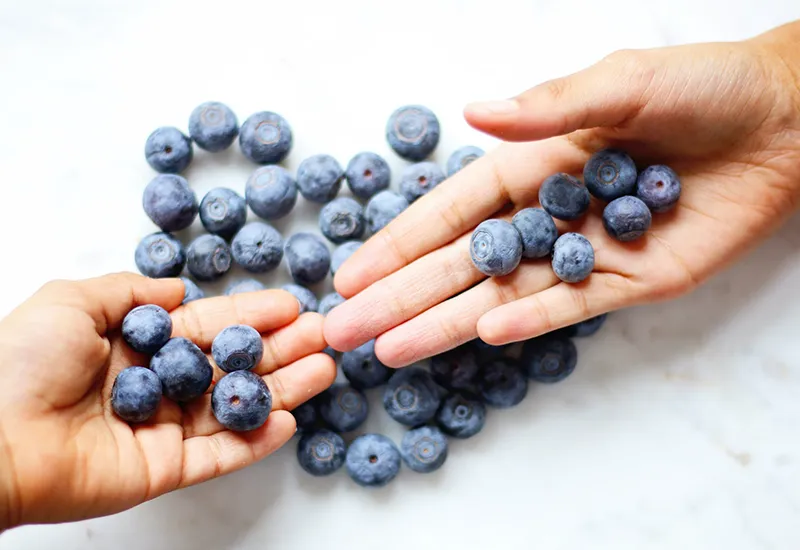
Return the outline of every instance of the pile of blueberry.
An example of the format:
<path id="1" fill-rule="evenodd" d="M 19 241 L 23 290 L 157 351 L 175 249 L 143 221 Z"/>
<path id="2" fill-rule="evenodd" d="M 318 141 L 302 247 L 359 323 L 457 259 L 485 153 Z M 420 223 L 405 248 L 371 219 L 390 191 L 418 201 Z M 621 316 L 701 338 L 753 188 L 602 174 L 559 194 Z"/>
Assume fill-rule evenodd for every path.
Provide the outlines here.
<path id="1" fill-rule="evenodd" d="M 486 276 L 504 276 L 515 270 L 523 259 L 551 257 L 553 271 L 560 280 L 569 283 L 577 283 L 586 279 L 594 269 L 594 250 L 588 239 L 579 233 L 569 232 L 559 235 L 553 218 L 565 221 L 574 221 L 583 217 L 590 207 L 590 195 L 608 203 L 603 210 L 603 224 L 608 234 L 620 242 L 634 241 L 644 235 L 651 225 L 652 212 L 665 212 L 675 207 L 681 192 L 681 183 L 676 173 L 666 165 L 652 165 L 638 173 L 635 161 L 626 153 L 618 149 L 604 149 L 593 154 L 584 166 L 584 183 L 570 174 L 558 173 L 544 179 L 539 191 L 540 208 L 526 208 L 516 213 L 510 223 L 499 219 L 486 220 L 475 229 L 470 242 L 470 253 L 474 265 Z"/>
<path id="2" fill-rule="evenodd" d="M 350 477 L 360 486 L 383 487 L 396 477 L 403 463 L 414 472 L 429 473 L 441 467 L 448 457 L 448 438 L 465 439 L 476 435 L 484 427 L 488 408 L 505 409 L 516 406 L 527 396 L 529 382 L 554 383 L 563 380 L 573 372 L 577 364 L 577 350 L 572 338 L 590 336 L 598 331 L 606 319 L 605 314 L 581 323 L 526 342 L 520 346 L 492 346 L 476 340 L 432 358 L 428 368 L 420 364 L 393 371 L 382 364 L 374 355 L 374 341 L 342 354 L 340 365 L 348 383 L 338 383 L 293 411 L 301 434 L 297 450 L 298 460 L 303 469 L 315 476 L 327 476 L 344 466 Z M 350 434 L 362 425 L 368 414 L 368 402 L 365 392 L 374 389 L 381 392 L 383 407 L 392 419 L 408 428 L 398 448 L 389 438 L 378 434 L 366 434 L 355 437 L 348 446 L 341 434 Z"/>
<path id="3" fill-rule="evenodd" d="M 150 304 L 137 307 L 127 314 L 122 325 L 122 338 L 136 352 L 150 356 L 149 368 L 138 366 L 127 367 L 118 374 L 112 387 L 111 406 L 120 418 L 132 423 L 144 422 L 155 414 L 163 395 L 177 403 L 187 403 L 205 394 L 213 380 L 213 369 L 207 357 L 197 345 L 184 337 L 172 337 L 172 322 L 169 313 L 159 306 Z M 212 394 L 212 413 L 223 426 L 233 431 L 245 431 L 257 428 L 264 424 L 272 408 L 272 396 L 264 380 L 250 371 L 260 362 L 263 356 L 263 343 L 260 334 L 252 327 L 237 325 L 225 328 L 212 341 L 212 357 L 221 370 L 226 373 L 214 387 Z"/>
<path id="4" fill-rule="evenodd" d="M 281 287 L 297 297 L 301 313 L 314 310 L 324 315 L 345 300 L 333 292 L 320 299 L 308 287 L 334 273 L 370 233 L 376 233 L 413 202 L 484 153 L 473 146 L 460 148 L 448 158 L 445 171 L 428 159 L 439 143 L 440 125 L 435 115 L 423 105 L 403 106 L 391 114 L 386 126 L 386 140 L 399 157 L 411 162 L 400 175 L 399 192 L 390 191 L 391 173 L 387 162 L 372 151 L 356 154 L 343 169 L 331 155 L 315 155 L 301 162 L 295 176 L 278 164 L 286 158 L 293 144 L 292 129 L 282 116 L 266 111 L 253 114 L 240 126 L 232 109 L 216 101 L 199 105 L 190 116 L 188 137 L 175 127 L 160 127 L 148 137 L 145 150 L 148 163 L 159 173 L 144 189 L 144 211 L 161 230 L 142 239 L 135 252 L 138 270 L 150 277 L 182 277 L 186 289 L 184 304 L 206 295 L 197 284 L 222 278 L 235 263 L 255 275 L 273 270 L 285 260 L 294 283 Z M 517 346 L 489 346 L 479 339 L 431 359 L 429 367 L 419 364 L 393 372 L 375 357 L 373 340 L 339 357 L 339 366 L 348 383 L 337 383 L 293 411 L 301 435 L 296 452 L 302 469 L 316 476 L 329 475 L 343 467 L 356 484 L 380 488 L 396 477 L 403 462 L 412 472 L 432 472 L 446 462 L 449 438 L 465 439 L 476 435 L 484 425 L 488 407 L 502 409 L 517 405 L 527 396 L 529 380 L 549 384 L 566 378 L 577 365 L 577 350 L 571 338 L 593 335 L 606 319 L 604 315 Z M 213 368 L 198 346 L 184 338 L 171 338 L 172 326 L 168 313 L 157 306 L 147 304 L 130 312 L 123 327 L 124 338 L 134 350 L 151 356 L 149 367 L 128 367 L 117 376 L 112 394 L 112 407 L 124 421 L 141 422 L 153 417 L 162 395 L 182 404 L 203 395 L 212 383 Z M 261 337 L 252 327 L 234 326 L 224 330 L 212 341 L 212 358 L 225 374 L 212 389 L 212 412 L 224 427 L 241 432 L 263 426 L 273 402 L 265 382 L 251 371 L 264 355 Z M 489 219 L 478 228 L 497 227 L 500 235 L 510 226 L 519 243 L 525 242 L 527 258 L 549 254 L 557 235 L 550 211 L 575 208 L 568 175 L 545 181 L 544 210 L 531 209 L 518 213 L 513 225 Z M 229 188 L 214 188 L 199 202 L 185 178 L 179 175 L 192 161 L 194 145 L 212 153 L 228 149 L 238 137 L 240 152 L 259 166 L 246 181 L 244 196 Z M 362 434 L 347 443 L 341 434 L 353 434 L 369 416 L 365 391 L 381 391 L 384 410 L 408 430 L 399 446 L 381 434 Z M 288 216 L 299 196 L 320 206 L 319 233 L 336 246 L 332 255 L 323 237 L 307 232 L 295 233 L 286 239 L 268 222 Z M 472 251 L 487 258 L 506 245 L 492 230 L 473 240 Z M 198 216 L 206 232 L 185 246 L 175 233 L 188 228 Z M 233 282 L 225 294 L 258 291 L 265 286 L 254 278 Z M 344 181 L 355 198 L 337 197 Z M 546 242 L 539 242 L 543 226 L 552 227 Z M 261 221 L 246 222 L 249 208 Z M 508 252 L 500 252 L 501 262 L 507 262 Z"/>

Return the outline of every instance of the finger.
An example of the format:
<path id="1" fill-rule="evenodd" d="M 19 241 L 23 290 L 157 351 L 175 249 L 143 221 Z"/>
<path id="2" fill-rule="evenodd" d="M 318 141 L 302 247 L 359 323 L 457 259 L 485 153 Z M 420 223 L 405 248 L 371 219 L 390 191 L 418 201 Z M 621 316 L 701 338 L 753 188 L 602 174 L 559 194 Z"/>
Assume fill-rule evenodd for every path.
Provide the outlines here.
<path id="1" fill-rule="evenodd" d="M 316 313 L 309 312 L 302 315 L 289 325 L 262 337 L 264 352 L 261 362 L 254 367 L 254 372 L 261 375 L 265 375 L 291 364 L 309 355 L 320 352 L 327 346 L 322 333 L 323 317 Z M 209 393 L 216 382 L 226 374 L 216 363 L 210 353 L 208 357 L 214 369 L 212 387 L 208 389 Z"/>
<path id="2" fill-rule="evenodd" d="M 481 339 L 492 345 L 499 345 L 529 339 L 588 319 L 616 309 L 631 306 L 638 293 L 630 292 L 631 282 L 623 276 L 615 273 L 595 273 L 580 284 L 560 283 L 542 291 L 498 307 L 484 314 L 478 321 L 477 332 Z"/>
<path id="3" fill-rule="evenodd" d="M 679 289 L 691 287 L 692 275 L 684 269 L 685 262 L 677 261 L 673 252 L 653 229 L 637 241 L 626 243 L 615 241 L 603 230 L 599 219 L 594 219 L 587 223 L 587 235 L 595 250 L 595 269 L 587 279 L 577 284 L 558 283 L 537 293 L 530 293 L 487 312 L 479 319 L 477 327 L 478 335 L 486 342 L 495 345 L 530 339 L 610 311 L 632 306 L 645 301 L 654 301 L 674 296 Z"/>
<path id="4" fill-rule="evenodd" d="M 183 444 L 184 460 L 179 488 L 190 486 L 239 470 L 267 456 L 289 441 L 296 431 L 296 424 L 292 415 L 284 411 L 274 411 L 263 426 L 250 432 L 233 432 L 225 430 L 209 436 L 195 437 L 185 440 Z"/>
<path id="5" fill-rule="evenodd" d="M 269 388 L 273 399 L 272 406 L 273 410 L 291 410 L 329 387 L 336 377 L 336 365 L 330 357 L 323 353 L 317 353 L 306 357 L 263 377 Z M 208 436 L 224 429 L 213 415 L 211 407 L 211 392 L 185 405 L 183 420 L 185 437 Z"/>
<path id="6" fill-rule="evenodd" d="M 170 311 L 182 302 L 184 290 L 183 283 L 178 279 L 153 279 L 132 273 L 122 272 L 79 281 L 54 281 L 42 288 L 33 300 L 44 300 L 76 307 L 85 311 L 94 319 L 98 333 L 102 335 L 121 326 L 123 319 L 131 309 L 144 304 L 156 304 Z"/>
<path id="7" fill-rule="evenodd" d="M 443 182 L 424 197 L 415 202 L 388 225 L 363 244 L 337 271 L 334 282 L 337 291 L 348 299 L 378 280 L 411 263 L 425 254 L 454 240 L 503 207 L 510 201 L 525 204 L 535 199 L 539 183 L 555 169 L 556 159 L 562 160 L 564 154 L 575 154 L 562 144 L 541 145 L 535 149 L 514 144 L 502 146 L 490 152 Z"/>
<path id="8" fill-rule="evenodd" d="M 651 95 L 655 73 L 648 62 L 648 54 L 644 52 L 623 51 L 614 53 L 589 68 L 568 76 L 551 80 L 507 100 L 474 103 L 467 106 L 464 113 L 469 124 L 478 129 L 508 141 L 531 141 L 570 133 L 577 130 L 621 125 L 633 118 L 645 107 Z"/>
<path id="9" fill-rule="evenodd" d="M 320 352 L 327 346 L 323 334 L 323 327 L 324 317 L 317 313 L 307 311 L 291 324 L 269 334 L 263 338 L 264 346 L 264 355 L 260 364 L 256 366 L 255 372 L 262 375 L 267 374 L 293 363 L 306 356 Z"/>
<path id="10" fill-rule="evenodd" d="M 558 282 L 547 260 L 521 264 L 516 271 L 505 277 L 490 278 L 470 289 L 432 308 L 378 337 L 375 344 L 375 353 L 384 364 L 391 367 L 401 367 L 446 351 L 477 337 L 477 321 L 483 314 L 504 303 L 510 302 L 528 294 L 541 291 Z"/>
<path id="11" fill-rule="evenodd" d="M 220 331 L 229 326 L 239 324 L 247 325 L 262 333 L 288 325 L 298 317 L 299 305 L 295 297 L 283 290 L 266 290 L 249 293 L 209 298 L 193 301 L 180 307 L 172 312 L 173 326 L 173 336 L 182 336 L 195 342 L 201 349 L 208 350 L 214 338 Z"/>
<path id="12" fill-rule="evenodd" d="M 458 240 L 417 260 L 406 268 L 390 275 L 372 285 L 362 292 L 344 302 L 328 313 L 325 323 L 325 340 L 336 350 L 349 351 L 371 339 L 485 278 L 474 266 L 469 257 L 469 235 Z"/>
<path id="13" fill-rule="evenodd" d="M 469 260 L 468 233 L 454 243 L 413 261 L 407 266 L 396 272 L 373 271 L 363 277 L 358 274 L 359 284 L 369 281 L 369 286 L 330 313 L 325 323 L 325 338 L 334 349 L 349 350 L 464 289 L 482 278 Z M 575 172 L 585 161 L 585 153 L 577 149 L 566 140 L 561 139 L 525 147 L 516 146 L 509 149 L 521 152 L 517 155 L 504 156 L 503 165 L 509 167 L 508 174 L 516 174 L 513 178 L 505 180 L 520 204 L 534 204 L 539 182 L 552 173 L 559 171 Z M 352 256 L 349 261 L 355 260 L 353 270 L 370 270 L 370 258 L 378 263 L 381 253 L 376 240 L 374 251 L 365 257 Z M 408 224 L 415 224 L 414 239 L 421 241 L 435 238 L 426 232 L 428 225 L 409 218 Z M 442 252 L 449 248 L 461 246 L 460 252 Z M 393 267 L 401 268 L 404 260 L 397 259 Z M 366 244 L 361 246 L 356 254 L 365 248 Z"/>

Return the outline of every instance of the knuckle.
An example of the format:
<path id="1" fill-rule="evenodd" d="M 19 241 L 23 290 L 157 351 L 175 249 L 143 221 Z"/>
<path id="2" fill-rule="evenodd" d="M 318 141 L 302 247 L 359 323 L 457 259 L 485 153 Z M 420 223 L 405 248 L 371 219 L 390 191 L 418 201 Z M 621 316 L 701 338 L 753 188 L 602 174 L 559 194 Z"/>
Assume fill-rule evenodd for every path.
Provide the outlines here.
<path id="1" fill-rule="evenodd" d="M 553 323 L 549 312 L 538 296 L 534 296 L 532 300 L 532 313 L 538 318 L 541 329 L 539 332 L 546 333 L 553 330 Z"/>
<path id="2" fill-rule="evenodd" d="M 564 98 L 569 93 L 571 85 L 569 78 L 556 78 L 543 84 L 545 92 L 549 95 L 552 100 L 557 101 Z"/>
<path id="3" fill-rule="evenodd" d="M 577 289 L 573 289 L 572 294 L 573 301 L 575 306 L 575 310 L 579 313 L 581 319 L 587 319 L 592 316 L 590 310 L 586 297 L 585 293 L 581 290 Z"/>

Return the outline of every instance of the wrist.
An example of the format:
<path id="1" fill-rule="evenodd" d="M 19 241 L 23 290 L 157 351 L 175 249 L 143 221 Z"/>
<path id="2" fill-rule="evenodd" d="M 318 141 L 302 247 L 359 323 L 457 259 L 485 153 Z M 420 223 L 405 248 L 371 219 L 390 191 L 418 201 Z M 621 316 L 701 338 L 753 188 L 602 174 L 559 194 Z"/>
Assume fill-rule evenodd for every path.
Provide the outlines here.
<path id="1" fill-rule="evenodd" d="M 785 80 L 785 84 L 796 105 L 800 106 L 800 20 L 780 26 L 751 40 L 774 60 L 777 75 Z"/>
<path id="2" fill-rule="evenodd" d="M 4 431 L 0 425 L 0 533 L 17 526 L 19 523 L 18 517 L 19 510 L 15 511 L 14 502 L 19 502 L 17 495 L 15 470 L 11 451 L 11 447 Z"/>

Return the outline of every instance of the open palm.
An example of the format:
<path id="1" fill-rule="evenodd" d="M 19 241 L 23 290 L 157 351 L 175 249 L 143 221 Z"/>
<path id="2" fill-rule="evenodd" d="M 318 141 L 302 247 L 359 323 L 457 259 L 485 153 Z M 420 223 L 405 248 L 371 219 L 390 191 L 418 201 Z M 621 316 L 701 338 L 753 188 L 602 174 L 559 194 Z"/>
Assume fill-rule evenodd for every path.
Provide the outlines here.
<path id="1" fill-rule="evenodd" d="M 3 494 L 11 495 L 2 505 L 4 528 L 22 523 L 65 521 L 113 513 L 181 487 L 192 485 L 243 467 L 266 456 L 289 440 L 295 433 L 295 421 L 288 411 L 329 386 L 336 374 L 332 359 L 320 352 L 325 346 L 322 334 L 322 317 L 314 313 L 299 316 L 297 299 L 282 290 L 199 300 L 181 307 L 183 284 L 177 280 L 152 280 L 128 273 L 86 281 L 50 283 L 0 323 L 0 368 L 10 390 L 2 395 L 0 428 Z M 225 430 L 211 414 L 209 394 L 182 407 L 164 398 L 154 418 L 142 425 L 129 425 L 115 416 L 110 406 L 111 389 L 116 373 L 131 365 L 148 365 L 147 358 L 132 351 L 122 340 L 118 329 L 125 314 L 135 306 L 153 302 L 173 312 L 173 336 L 186 336 L 207 352 L 215 335 L 229 324 L 249 324 L 264 334 L 265 356 L 255 371 L 262 375 L 273 393 L 273 411 L 264 426 L 251 432 L 236 433 Z M 223 374 L 215 367 L 214 380 Z"/>
<path id="2" fill-rule="evenodd" d="M 757 40 L 738 44 L 713 44 L 614 54 L 583 72 L 539 86 L 512 100 L 474 105 L 466 110 L 468 122 L 511 143 L 504 144 L 456 174 L 413 205 L 358 250 L 337 272 L 335 286 L 349 300 L 330 313 L 325 322 L 325 337 L 335 349 L 347 350 L 377 336 L 376 353 L 387 365 L 402 366 L 446 350 L 479 336 L 492 345 L 527 339 L 614 309 L 672 297 L 689 291 L 768 235 L 795 209 L 800 191 L 796 175 L 800 160 L 800 96 L 792 74 L 767 45 Z M 647 236 L 632 243 L 620 243 L 607 236 L 600 219 L 603 204 L 594 200 L 589 215 L 575 223 L 557 223 L 560 231 L 580 231 L 592 242 L 596 252 L 595 272 L 581 284 L 560 283 L 546 260 L 525 261 L 508 277 L 487 279 L 470 263 L 468 238 L 475 225 L 492 216 L 510 217 L 517 209 L 538 205 L 538 186 L 548 176 L 559 171 L 580 175 L 590 154 L 608 145 L 623 148 L 642 166 L 655 163 L 671 165 L 682 179 L 683 193 L 676 209 L 655 216 Z"/>

